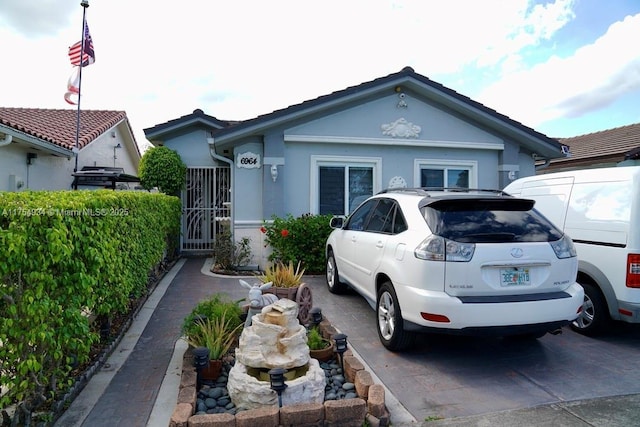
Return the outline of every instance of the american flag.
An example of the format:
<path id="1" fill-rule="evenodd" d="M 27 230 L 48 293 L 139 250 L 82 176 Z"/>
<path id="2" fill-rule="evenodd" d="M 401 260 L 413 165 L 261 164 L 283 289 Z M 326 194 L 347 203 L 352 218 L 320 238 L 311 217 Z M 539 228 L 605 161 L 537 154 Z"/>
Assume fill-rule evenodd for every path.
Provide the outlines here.
<path id="1" fill-rule="evenodd" d="M 71 46 L 68 53 L 72 66 L 81 66 L 83 67 L 95 63 L 95 54 L 92 40 L 86 20 L 84 22 L 84 48 L 82 45 L 82 41 L 76 43 Z"/>

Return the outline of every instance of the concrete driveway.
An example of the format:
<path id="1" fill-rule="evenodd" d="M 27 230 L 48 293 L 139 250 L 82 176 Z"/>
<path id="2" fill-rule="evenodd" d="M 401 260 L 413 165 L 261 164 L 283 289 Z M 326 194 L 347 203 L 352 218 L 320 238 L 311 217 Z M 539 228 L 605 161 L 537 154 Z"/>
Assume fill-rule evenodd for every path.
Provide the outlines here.
<path id="1" fill-rule="evenodd" d="M 334 295 L 329 293 L 322 275 L 305 278 L 313 290 L 314 302 L 339 330 L 348 335 L 348 341 L 402 405 L 419 421 L 443 418 L 462 417 L 578 400 L 640 393 L 640 326 L 619 324 L 608 335 L 597 338 L 584 337 L 564 327 L 562 335 L 547 335 L 539 340 L 523 341 L 494 338 L 482 338 L 436 335 L 424 335 L 414 349 L 405 353 L 391 353 L 380 344 L 375 327 L 375 313 L 363 298 L 354 293 L 346 295 Z"/>

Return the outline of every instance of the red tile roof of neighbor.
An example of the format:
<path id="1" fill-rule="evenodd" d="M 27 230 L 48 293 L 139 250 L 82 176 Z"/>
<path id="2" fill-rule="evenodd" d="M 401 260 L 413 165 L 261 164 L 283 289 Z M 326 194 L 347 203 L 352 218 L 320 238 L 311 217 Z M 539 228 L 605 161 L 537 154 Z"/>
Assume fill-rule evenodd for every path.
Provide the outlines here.
<path id="1" fill-rule="evenodd" d="M 75 147 L 76 133 L 77 110 L 67 109 L 14 108 L 0 107 L 0 124 L 10 127 L 16 130 L 69 150 Z M 78 145 L 82 148 L 122 121 L 127 119 L 126 113 L 122 111 L 94 110 L 81 110 L 80 130 Z"/>
<path id="2" fill-rule="evenodd" d="M 571 157 L 560 159 L 554 159 L 551 163 L 561 163 L 601 157 L 620 157 L 619 161 L 623 160 L 626 154 L 640 147 L 640 123 L 628 125 L 583 135 L 567 138 L 559 138 L 560 143 L 570 146 Z"/>

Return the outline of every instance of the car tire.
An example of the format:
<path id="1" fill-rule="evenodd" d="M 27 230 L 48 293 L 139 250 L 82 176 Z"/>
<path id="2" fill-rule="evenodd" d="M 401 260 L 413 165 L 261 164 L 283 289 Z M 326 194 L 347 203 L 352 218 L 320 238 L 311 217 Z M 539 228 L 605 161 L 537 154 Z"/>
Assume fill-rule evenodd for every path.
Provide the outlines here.
<path id="1" fill-rule="evenodd" d="M 584 298 L 583 309 L 578 317 L 571 325 L 572 330 L 587 336 L 595 336 L 604 330 L 609 324 L 611 320 L 605 298 L 598 287 L 589 283 L 580 283 L 584 290 Z"/>
<path id="2" fill-rule="evenodd" d="M 329 250 L 327 255 L 326 270 L 326 281 L 329 291 L 334 294 L 340 294 L 345 293 L 348 287 L 345 283 L 341 282 L 339 278 L 338 270 L 333 251 Z"/>
<path id="3" fill-rule="evenodd" d="M 376 305 L 377 329 L 380 341 L 388 350 L 395 351 L 407 350 L 413 343 L 415 337 L 414 333 L 404 330 L 401 309 L 395 291 L 390 281 L 383 283 L 378 292 Z"/>

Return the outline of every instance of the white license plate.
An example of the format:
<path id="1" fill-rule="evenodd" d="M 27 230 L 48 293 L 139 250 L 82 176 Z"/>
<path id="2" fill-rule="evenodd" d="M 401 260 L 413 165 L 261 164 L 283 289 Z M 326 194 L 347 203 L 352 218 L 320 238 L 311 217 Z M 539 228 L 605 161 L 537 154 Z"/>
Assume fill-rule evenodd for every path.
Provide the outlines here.
<path id="1" fill-rule="evenodd" d="M 500 269 L 500 277 L 501 279 L 500 284 L 502 287 L 515 286 L 531 286 L 529 270 L 530 269 L 526 268 L 513 267 L 515 268 L 504 269 Z"/>

